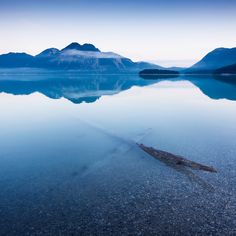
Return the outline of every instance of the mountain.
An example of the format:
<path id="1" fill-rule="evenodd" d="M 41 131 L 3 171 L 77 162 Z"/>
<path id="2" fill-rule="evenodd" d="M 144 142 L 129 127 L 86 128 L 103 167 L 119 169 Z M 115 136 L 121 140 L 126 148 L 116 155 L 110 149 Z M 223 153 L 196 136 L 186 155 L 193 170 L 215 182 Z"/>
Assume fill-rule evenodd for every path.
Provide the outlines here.
<path id="1" fill-rule="evenodd" d="M 230 48 L 232 49 L 226 48 L 218 48 L 209 53 L 198 62 L 191 67 L 186 70 L 185 69 L 185 73 L 197 73 L 202 74 L 206 73 L 211 73 L 215 70 L 219 68 L 231 65 L 236 63 L 236 48 Z"/>
<path id="2" fill-rule="evenodd" d="M 93 45 L 91 44 L 87 44 L 81 45 L 78 43 L 74 42 L 72 43 L 63 49 L 62 50 L 62 51 L 67 50 L 72 50 L 87 51 L 100 52 L 100 50 Z"/>
<path id="3" fill-rule="evenodd" d="M 81 45 L 75 42 L 70 44 L 61 50 L 54 48 L 50 48 L 43 51 L 37 55 L 33 56 L 23 53 L 11 53 L 3 55 L 0 55 L 0 68 L 26 67 L 33 68 L 44 68 L 48 69 L 69 70 L 78 70 L 83 72 L 96 73 L 101 73 L 106 72 L 113 73 L 138 72 L 143 69 L 159 69 L 163 67 L 145 62 L 134 62 L 128 58 L 122 56 L 112 52 L 103 52 L 91 44 L 85 44 Z"/>
<path id="4" fill-rule="evenodd" d="M 43 51 L 39 54 L 37 55 L 38 59 L 40 57 L 48 57 L 58 55 L 60 52 L 60 50 L 56 48 L 51 48 L 47 49 Z"/>
<path id="5" fill-rule="evenodd" d="M 25 67 L 29 67 L 33 66 L 34 62 L 34 57 L 28 54 L 24 53 L 12 53 L 11 51 L 11 53 L 0 55 L 0 67 L 5 68 Z"/>
<path id="6" fill-rule="evenodd" d="M 236 62 L 235 64 L 228 66 L 220 68 L 214 71 L 214 74 L 223 75 L 221 74 L 236 75 Z"/>

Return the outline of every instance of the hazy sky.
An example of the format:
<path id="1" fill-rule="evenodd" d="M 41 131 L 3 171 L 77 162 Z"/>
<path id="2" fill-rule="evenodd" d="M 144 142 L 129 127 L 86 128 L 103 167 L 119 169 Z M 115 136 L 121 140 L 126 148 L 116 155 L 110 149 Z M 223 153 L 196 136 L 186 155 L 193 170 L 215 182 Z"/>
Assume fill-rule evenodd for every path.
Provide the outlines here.
<path id="1" fill-rule="evenodd" d="M 157 62 L 163 65 L 188 65 L 199 59 L 207 53 L 217 47 L 236 47 L 236 0 L 139 0 L 117 0 L 115 1 L 103 0 L 0 0 L 0 54 L 12 51 L 21 52 L 23 51 L 32 54 L 36 54 L 46 48 L 53 47 L 62 48 L 71 42 L 87 43 L 92 43 L 103 51 L 113 51 L 134 60 L 143 60 Z"/>

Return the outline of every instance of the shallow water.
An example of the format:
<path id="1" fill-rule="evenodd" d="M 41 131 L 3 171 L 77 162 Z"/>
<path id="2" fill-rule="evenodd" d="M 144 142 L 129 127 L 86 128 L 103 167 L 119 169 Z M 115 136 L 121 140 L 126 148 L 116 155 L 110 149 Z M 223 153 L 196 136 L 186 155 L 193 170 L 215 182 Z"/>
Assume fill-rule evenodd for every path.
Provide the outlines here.
<path id="1" fill-rule="evenodd" d="M 0 71 L 0 141 L 0 235 L 185 235 L 236 235 L 236 125 L 236 84 L 210 78 L 184 77 L 167 81 L 146 81 L 134 75 L 79 75 L 74 72 L 69 73 L 40 71 Z M 136 146 L 135 141 L 152 147 L 174 153 L 204 164 L 213 166 L 218 170 L 217 174 L 208 173 L 184 169 L 171 168 L 149 156 Z"/>

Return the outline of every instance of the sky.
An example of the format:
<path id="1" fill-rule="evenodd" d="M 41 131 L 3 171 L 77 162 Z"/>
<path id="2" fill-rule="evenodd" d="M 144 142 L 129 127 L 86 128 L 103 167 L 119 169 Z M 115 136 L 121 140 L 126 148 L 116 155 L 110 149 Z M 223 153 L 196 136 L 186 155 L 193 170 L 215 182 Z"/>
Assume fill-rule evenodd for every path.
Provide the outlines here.
<path id="1" fill-rule="evenodd" d="M 55 47 L 60 49 L 72 42 L 87 43 L 92 43 L 101 50 L 107 52 L 112 51 L 136 61 L 147 61 L 157 63 L 164 66 L 189 66 L 200 59 L 208 52 L 218 47 L 236 47 L 236 0 L 136 0 L 59 0 L 0 0 L 0 54 L 11 52 L 25 52 L 34 55 L 39 53 L 46 48 Z"/>

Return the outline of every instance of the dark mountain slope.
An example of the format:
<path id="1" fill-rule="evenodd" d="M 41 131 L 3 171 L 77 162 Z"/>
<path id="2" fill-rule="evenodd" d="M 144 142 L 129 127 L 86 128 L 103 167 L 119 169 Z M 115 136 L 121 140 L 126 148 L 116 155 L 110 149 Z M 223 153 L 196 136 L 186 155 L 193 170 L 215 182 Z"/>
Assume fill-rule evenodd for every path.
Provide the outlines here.
<path id="1" fill-rule="evenodd" d="M 218 48 L 209 53 L 201 60 L 195 64 L 191 67 L 186 70 L 185 69 L 185 73 L 197 73 L 201 74 L 206 73 L 211 73 L 215 70 L 219 68 L 234 64 L 235 62 L 236 64 L 236 48 L 230 48 L 232 49 L 226 48 Z"/>
<path id="2" fill-rule="evenodd" d="M 220 74 L 218 75 L 223 74 L 227 74 L 236 75 L 236 63 L 234 64 L 229 66 L 223 67 L 214 71 L 214 74 Z"/>

